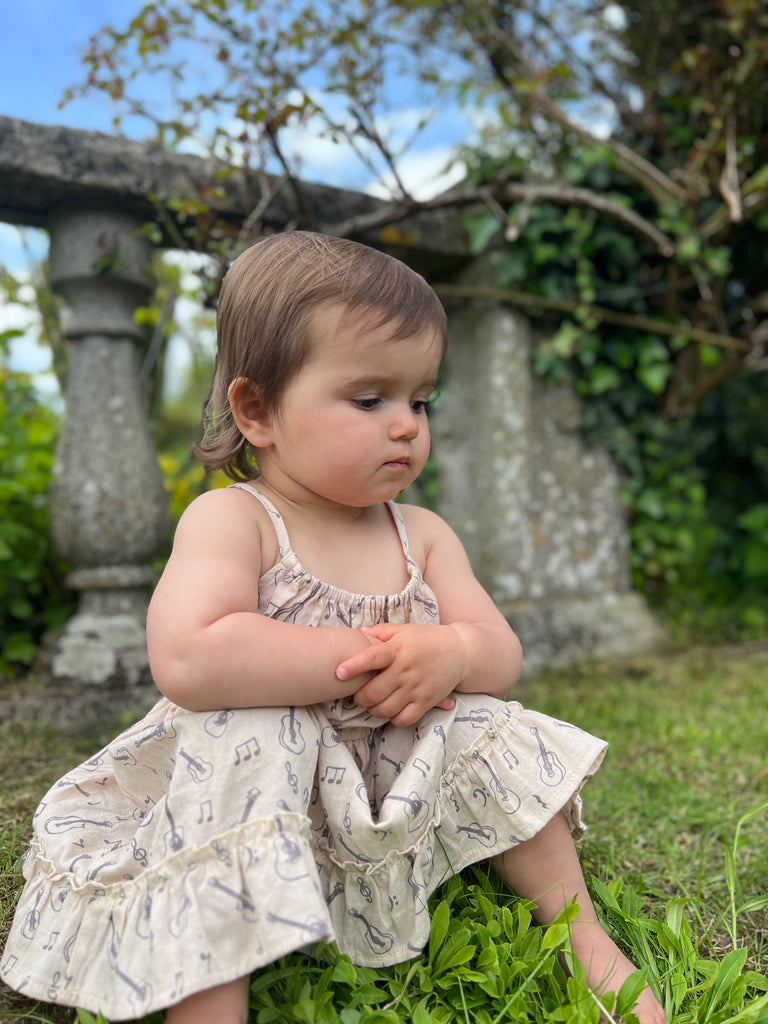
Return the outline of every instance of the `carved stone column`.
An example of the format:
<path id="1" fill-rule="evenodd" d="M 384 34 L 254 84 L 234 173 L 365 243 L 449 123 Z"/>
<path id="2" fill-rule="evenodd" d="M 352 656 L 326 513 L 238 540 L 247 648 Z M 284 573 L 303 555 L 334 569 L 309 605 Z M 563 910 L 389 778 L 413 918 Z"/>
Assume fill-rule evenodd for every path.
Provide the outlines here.
<path id="1" fill-rule="evenodd" d="M 57 550 L 73 566 L 68 583 L 79 592 L 78 612 L 54 642 L 52 670 L 55 677 L 93 684 L 131 684 L 148 679 L 145 628 L 147 603 L 154 577 L 152 562 L 164 540 L 167 523 L 167 501 L 149 428 L 145 397 L 140 381 L 140 342 L 143 336 L 133 319 L 134 309 L 148 300 L 152 286 L 149 271 L 152 247 L 138 232 L 140 221 L 115 209 L 77 208 L 69 205 L 54 212 L 49 220 L 51 285 L 65 301 L 63 327 L 68 346 L 65 410 L 49 503 L 50 528 Z"/>
<path id="2" fill-rule="evenodd" d="M 528 671 L 590 659 L 629 655 L 658 647 L 664 636 L 642 599 L 631 590 L 628 567 L 629 533 L 619 498 L 620 475 L 602 446 L 587 447 L 580 430 L 581 412 L 576 394 L 568 387 L 553 388 L 534 377 L 530 354 L 537 341 L 528 318 L 502 303 L 473 299 L 448 304 L 450 340 L 442 386 L 445 394 L 431 418 L 434 453 L 440 468 L 440 511 L 462 538 L 477 575 L 522 639 Z M 462 285 L 492 280 L 492 270 L 478 260 L 462 273 Z"/>

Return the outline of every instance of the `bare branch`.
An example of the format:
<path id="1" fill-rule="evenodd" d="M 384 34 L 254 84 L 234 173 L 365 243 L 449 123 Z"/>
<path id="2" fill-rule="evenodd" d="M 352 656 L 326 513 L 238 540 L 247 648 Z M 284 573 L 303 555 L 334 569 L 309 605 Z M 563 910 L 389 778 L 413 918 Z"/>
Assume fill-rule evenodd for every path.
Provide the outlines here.
<path id="1" fill-rule="evenodd" d="M 610 198 L 586 189 L 555 183 L 523 183 L 506 182 L 499 184 L 492 184 L 465 191 L 459 185 L 432 199 L 419 202 L 409 199 L 390 204 L 370 213 L 360 215 L 324 228 L 329 233 L 345 236 L 362 232 L 400 220 L 420 210 L 432 210 L 447 207 L 463 207 L 484 203 L 498 210 L 500 203 L 522 202 L 529 205 L 539 201 L 547 201 L 563 206 L 574 206 L 593 209 L 617 222 L 654 246 L 661 256 L 668 258 L 675 254 L 675 242 L 640 215 Z"/>
<path id="2" fill-rule="evenodd" d="M 579 312 L 604 322 L 668 336 L 683 336 L 692 341 L 746 354 L 753 352 L 753 345 L 750 341 L 677 323 L 659 320 L 637 314 L 628 314 L 603 307 L 591 305 L 575 300 L 549 298 L 515 290 L 488 287 L 439 284 L 434 286 L 438 295 L 448 298 L 470 298 L 489 299 L 526 307 L 533 313 L 538 311 L 574 313 Z"/>

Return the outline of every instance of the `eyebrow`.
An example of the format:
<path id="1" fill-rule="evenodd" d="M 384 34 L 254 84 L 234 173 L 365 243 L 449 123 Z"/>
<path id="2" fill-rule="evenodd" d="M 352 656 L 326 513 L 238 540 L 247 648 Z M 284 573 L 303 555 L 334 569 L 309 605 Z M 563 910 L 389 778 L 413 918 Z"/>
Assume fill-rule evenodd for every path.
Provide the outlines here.
<path id="1" fill-rule="evenodd" d="M 392 383 L 394 377 L 384 374 L 379 375 L 367 375 L 356 378 L 342 378 L 341 382 L 344 387 L 354 388 L 371 387 L 373 388 L 388 385 Z M 437 385 L 437 381 L 436 377 L 430 377 L 419 384 L 416 390 L 423 387 L 434 390 Z"/>

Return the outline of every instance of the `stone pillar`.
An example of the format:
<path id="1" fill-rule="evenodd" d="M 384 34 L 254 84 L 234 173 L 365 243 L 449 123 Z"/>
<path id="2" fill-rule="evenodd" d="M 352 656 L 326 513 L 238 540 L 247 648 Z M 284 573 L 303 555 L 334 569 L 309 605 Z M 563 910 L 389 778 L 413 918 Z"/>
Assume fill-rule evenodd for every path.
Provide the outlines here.
<path id="1" fill-rule="evenodd" d="M 529 319 L 510 307 L 485 300 L 470 300 L 448 305 L 450 341 L 442 386 L 444 395 L 432 417 L 433 452 L 440 467 L 440 512 L 463 539 L 477 576 L 519 634 L 525 650 L 527 671 L 584 660 L 633 654 L 659 646 L 663 634 L 640 597 L 631 590 L 628 567 L 628 531 L 619 497 L 619 475 L 604 448 L 586 446 L 581 434 L 579 398 L 568 388 L 554 388 L 533 377 L 530 348 L 536 342 Z M 487 270 L 476 265 L 468 271 L 474 281 Z"/>
<path id="2" fill-rule="evenodd" d="M 50 527 L 55 546 L 73 568 L 67 582 L 80 593 L 77 613 L 53 642 L 52 670 L 55 678 L 94 684 L 128 685 L 148 679 L 145 628 L 147 603 L 154 576 L 152 562 L 164 542 L 167 525 L 167 500 L 148 423 L 147 405 L 139 377 L 142 333 L 133 320 L 134 309 L 148 300 L 153 285 L 149 275 L 151 245 L 137 232 L 141 222 L 116 210 L 66 207 L 53 212 L 49 221 L 51 286 L 64 298 L 63 329 L 68 345 L 65 409 L 49 502 Z"/>

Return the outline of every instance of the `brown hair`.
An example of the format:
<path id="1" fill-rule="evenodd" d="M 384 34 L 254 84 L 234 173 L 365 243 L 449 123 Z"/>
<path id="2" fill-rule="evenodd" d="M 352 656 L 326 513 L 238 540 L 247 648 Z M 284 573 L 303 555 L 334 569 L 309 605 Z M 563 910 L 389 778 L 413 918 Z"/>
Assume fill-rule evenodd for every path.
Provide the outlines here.
<path id="1" fill-rule="evenodd" d="M 267 237 L 241 254 L 232 264 L 223 281 L 217 308 L 217 359 L 211 393 L 204 407 L 202 440 L 191 449 L 208 469 L 223 469 L 232 479 L 250 479 L 257 471 L 254 454 L 247 440 L 240 434 L 229 406 L 228 390 L 232 382 L 241 376 L 254 382 L 268 411 L 275 412 L 287 384 L 310 356 L 314 313 L 321 305 L 340 304 L 349 312 L 368 314 L 371 330 L 388 326 L 391 339 L 404 339 L 432 329 L 445 351 L 447 332 L 445 313 L 435 293 L 421 276 L 397 259 L 350 240 L 299 231 Z"/>

